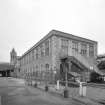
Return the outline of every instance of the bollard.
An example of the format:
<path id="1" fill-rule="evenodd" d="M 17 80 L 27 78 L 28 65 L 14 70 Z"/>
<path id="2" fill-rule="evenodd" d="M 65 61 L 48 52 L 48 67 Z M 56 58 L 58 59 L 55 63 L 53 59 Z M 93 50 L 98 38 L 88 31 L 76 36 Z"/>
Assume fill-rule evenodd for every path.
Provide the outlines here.
<path id="1" fill-rule="evenodd" d="M 37 82 L 35 82 L 34 87 L 38 88 L 37 87 Z"/>
<path id="2" fill-rule="evenodd" d="M 80 84 L 79 95 L 82 96 L 83 95 L 82 92 L 83 88 L 82 90 L 82 82 L 80 82 Z"/>
<path id="3" fill-rule="evenodd" d="M 59 80 L 57 80 L 57 85 L 56 89 L 59 90 L 60 89 L 59 84 Z"/>
<path id="4" fill-rule="evenodd" d="M 69 93 L 68 89 L 64 89 L 64 98 L 69 98 Z"/>
<path id="5" fill-rule="evenodd" d="M 45 89 L 46 93 L 49 89 L 49 88 L 46 84 Z"/>
<path id="6" fill-rule="evenodd" d="M 84 83 L 82 84 L 83 90 L 83 96 L 86 96 L 86 83 Z"/>
<path id="7" fill-rule="evenodd" d="M 79 92 L 80 96 L 86 96 L 86 83 L 84 82 L 80 82 L 80 88 Z"/>
<path id="8" fill-rule="evenodd" d="M 32 81 L 32 86 L 34 86 L 35 82 L 36 81 Z"/>

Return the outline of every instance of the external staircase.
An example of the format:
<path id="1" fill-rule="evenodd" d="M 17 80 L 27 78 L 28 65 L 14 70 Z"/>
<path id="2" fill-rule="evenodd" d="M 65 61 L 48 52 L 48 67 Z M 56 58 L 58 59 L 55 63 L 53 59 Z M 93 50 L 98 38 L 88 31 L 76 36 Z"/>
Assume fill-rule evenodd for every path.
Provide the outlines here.
<path id="1" fill-rule="evenodd" d="M 97 62 L 96 61 L 93 57 L 91 58 L 83 56 L 82 55 L 78 53 L 74 53 L 71 55 L 67 54 L 69 55 L 66 55 L 61 52 L 59 53 L 61 53 L 60 56 L 62 58 L 66 57 L 70 58 L 71 57 L 72 62 L 76 63 L 75 60 L 80 63 L 81 63 L 81 65 L 85 66 L 88 70 L 97 72 L 98 74 L 102 75 L 104 74 L 100 71 L 99 70 L 97 66 Z M 74 60 L 73 61 L 73 59 L 74 59 Z"/>

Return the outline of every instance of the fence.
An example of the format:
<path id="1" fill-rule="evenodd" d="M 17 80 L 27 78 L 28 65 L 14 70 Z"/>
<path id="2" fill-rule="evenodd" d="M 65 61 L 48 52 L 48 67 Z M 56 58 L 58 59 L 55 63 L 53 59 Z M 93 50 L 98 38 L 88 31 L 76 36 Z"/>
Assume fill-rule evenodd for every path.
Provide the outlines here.
<path id="1" fill-rule="evenodd" d="M 69 92 L 70 97 L 74 97 L 79 96 L 80 88 L 80 87 L 79 83 L 70 81 L 68 81 L 67 84 L 68 84 L 68 88 L 67 88 Z M 66 81 L 59 81 L 60 88 L 59 86 L 59 88 L 63 90 L 64 90 L 66 83 Z"/>
<path id="2" fill-rule="evenodd" d="M 45 71 L 36 71 L 28 73 L 25 74 L 25 80 L 29 82 L 31 81 L 42 82 L 52 84 L 54 84 L 56 80 L 56 75 L 53 70 L 49 71 L 51 70 L 47 70 Z"/>
<path id="3" fill-rule="evenodd" d="M 33 82 L 33 80 L 35 84 L 35 82 L 40 83 L 44 83 L 44 85 L 49 84 L 47 85 L 54 84 L 54 85 L 57 84 L 57 78 L 56 77 L 58 76 L 56 72 L 55 74 L 53 70 L 51 71 L 47 70 L 45 71 L 35 71 L 30 73 L 26 73 L 25 76 L 26 81 L 31 85 Z M 75 97 L 80 95 L 83 96 L 84 94 L 84 97 L 86 93 L 86 89 L 81 85 L 83 84 L 79 85 L 81 84 L 73 81 L 69 81 L 67 82 L 68 86 L 68 89 L 70 97 Z M 66 86 L 66 81 L 64 81 L 60 80 L 59 83 L 59 90 L 63 92 Z"/>

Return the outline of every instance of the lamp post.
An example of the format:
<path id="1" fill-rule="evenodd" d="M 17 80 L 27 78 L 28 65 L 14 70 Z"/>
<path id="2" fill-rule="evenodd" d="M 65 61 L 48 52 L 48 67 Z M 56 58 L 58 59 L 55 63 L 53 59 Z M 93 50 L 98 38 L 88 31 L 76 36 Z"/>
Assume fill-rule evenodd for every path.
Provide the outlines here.
<path id="1" fill-rule="evenodd" d="M 35 82 L 34 87 L 37 87 L 37 75 L 38 75 L 36 70 L 35 72 Z"/>
<path id="2" fill-rule="evenodd" d="M 92 73 L 94 68 L 92 67 L 94 66 L 90 66 L 90 73 Z M 90 76 L 89 77 L 90 79 Z"/>
<path id="3" fill-rule="evenodd" d="M 63 69 L 65 69 L 65 85 L 64 94 L 64 98 L 68 98 L 69 97 L 68 84 L 68 69 L 67 65 L 68 65 L 66 60 L 64 61 L 64 65 Z"/>
<path id="4" fill-rule="evenodd" d="M 56 71 L 53 71 L 54 74 L 54 82 L 56 78 L 55 77 L 56 77 L 55 74 L 56 76 Z"/>
<path id="5" fill-rule="evenodd" d="M 67 68 L 65 64 L 64 63 L 65 73 L 65 85 L 64 94 L 64 98 L 68 98 L 69 97 L 68 84 L 67 72 Z"/>
<path id="6" fill-rule="evenodd" d="M 47 69 L 46 71 L 46 76 L 45 80 L 46 78 L 45 83 L 46 81 L 45 86 L 45 91 L 47 92 L 49 89 L 47 81 L 48 77 L 47 79 L 48 74 L 47 76 Z"/>

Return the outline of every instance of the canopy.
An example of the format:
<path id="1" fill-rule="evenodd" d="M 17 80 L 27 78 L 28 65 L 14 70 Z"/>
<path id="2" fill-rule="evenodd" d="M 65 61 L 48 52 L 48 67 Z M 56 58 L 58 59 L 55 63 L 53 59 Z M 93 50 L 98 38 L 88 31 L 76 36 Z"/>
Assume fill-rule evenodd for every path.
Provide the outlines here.
<path id="1" fill-rule="evenodd" d="M 14 65 L 12 65 L 9 63 L 0 63 L 0 71 L 13 70 L 14 69 Z"/>

